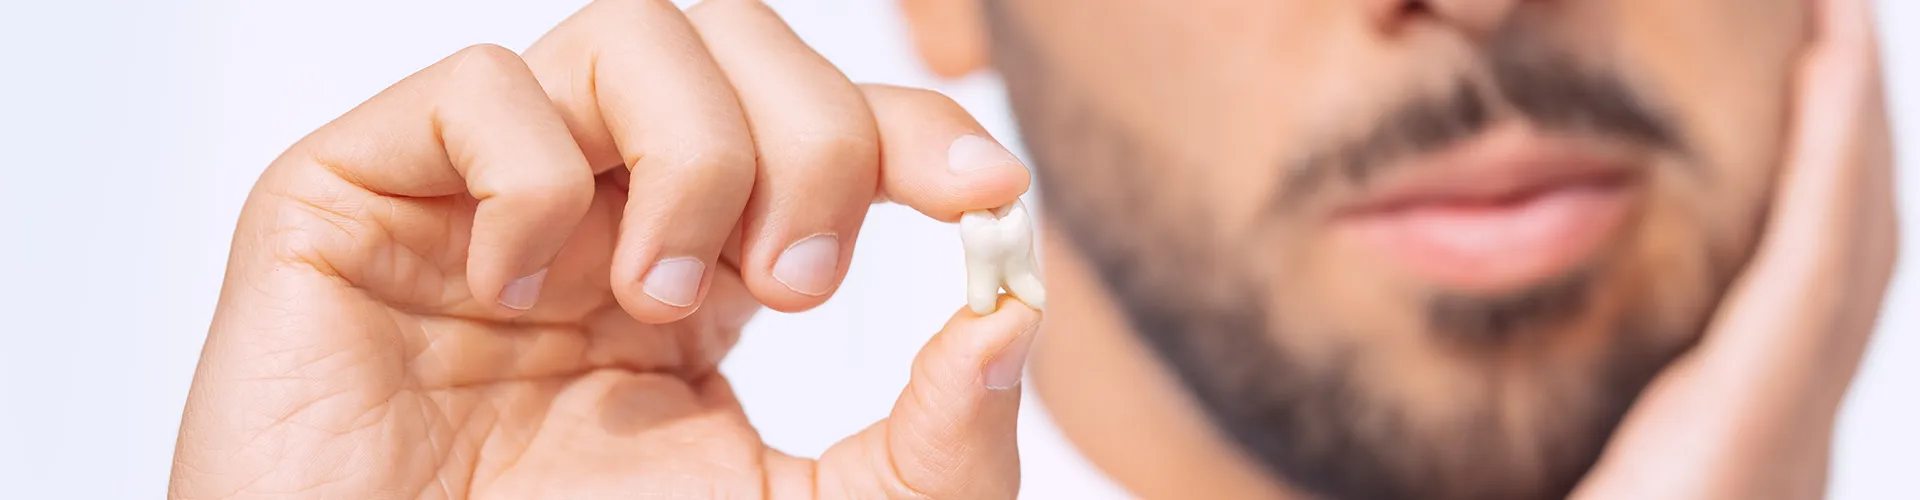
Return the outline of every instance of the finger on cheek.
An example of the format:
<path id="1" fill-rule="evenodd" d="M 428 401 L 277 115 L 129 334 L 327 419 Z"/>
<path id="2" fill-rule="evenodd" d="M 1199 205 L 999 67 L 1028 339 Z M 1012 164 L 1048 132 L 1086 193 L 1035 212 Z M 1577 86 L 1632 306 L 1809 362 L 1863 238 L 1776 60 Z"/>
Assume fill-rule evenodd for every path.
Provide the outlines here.
<path id="1" fill-rule="evenodd" d="M 1833 260 L 1825 254 L 1835 247 L 1830 242 L 1849 239 L 1850 221 L 1864 217 L 1854 207 L 1878 189 L 1861 185 L 1863 181 L 1879 178 L 1890 164 L 1876 138 L 1884 136 L 1884 119 L 1871 22 L 1864 8 L 1852 0 L 1823 1 L 1821 31 L 1798 72 L 1795 98 L 1796 123 L 1774 194 L 1767 229 L 1751 272 L 1766 276 L 1799 267 L 1797 260 Z"/>
<path id="2" fill-rule="evenodd" d="M 965 211 L 993 209 L 1010 203 L 1030 188 L 1030 172 L 1012 152 L 995 140 L 956 102 L 934 91 L 882 85 L 865 85 L 863 89 L 872 108 L 883 146 L 880 175 L 883 195 L 886 199 L 906 205 L 938 220 L 953 222 Z"/>

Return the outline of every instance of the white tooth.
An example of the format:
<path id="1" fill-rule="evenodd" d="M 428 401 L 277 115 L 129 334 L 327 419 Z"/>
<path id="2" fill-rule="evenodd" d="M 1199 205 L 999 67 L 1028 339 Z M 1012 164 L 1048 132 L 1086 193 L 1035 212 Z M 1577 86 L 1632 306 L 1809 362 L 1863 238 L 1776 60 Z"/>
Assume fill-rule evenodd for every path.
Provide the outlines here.
<path id="1" fill-rule="evenodd" d="M 983 315 L 992 313 L 996 308 L 997 297 L 1002 279 L 1002 260 L 1000 256 L 1004 242 L 998 230 L 998 219 L 987 211 L 972 211 L 963 213 L 960 223 L 960 230 L 963 247 L 965 251 L 968 284 L 967 299 L 970 308 L 977 314 Z"/>
<path id="2" fill-rule="evenodd" d="M 1003 287 L 1036 311 L 1043 308 L 1045 295 L 1033 249 L 1033 223 L 1029 213 L 1021 202 L 1017 200 L 1011 204 L 991 211 L 970 211 L 962 215 L 960 229 L 968 272 L 968 305 L 977 314 L 990 314 L 996 309 L 998 293 Z"/>

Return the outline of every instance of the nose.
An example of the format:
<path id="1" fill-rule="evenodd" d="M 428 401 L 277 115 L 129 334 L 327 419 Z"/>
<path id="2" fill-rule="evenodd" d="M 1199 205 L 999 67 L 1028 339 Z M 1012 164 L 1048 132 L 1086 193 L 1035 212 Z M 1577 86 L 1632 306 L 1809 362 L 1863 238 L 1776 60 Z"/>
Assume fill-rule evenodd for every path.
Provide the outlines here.
<path id="1" fill-rule="evenodd" d="M 1494 32 L 1510 17 L 1519 5 L 1529 3 L 1543 3 L 1547 0 L 1370 0 L 1369 5 L 1375 20 L 1383 29 L 1392 30 L 1402 24 L 1423 18 L 1448 24 L 1462 31 L 1478 36 Z"/>

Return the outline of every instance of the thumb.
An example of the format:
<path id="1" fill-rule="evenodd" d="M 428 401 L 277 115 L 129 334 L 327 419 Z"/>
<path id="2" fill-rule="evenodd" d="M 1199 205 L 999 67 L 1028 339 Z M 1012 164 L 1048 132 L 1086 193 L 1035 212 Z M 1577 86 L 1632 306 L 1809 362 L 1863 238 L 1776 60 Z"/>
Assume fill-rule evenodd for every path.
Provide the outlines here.
<path id="1" fill-rule="evenodd" d="M 1011 499 L 1017 495 L 1020 477 L 1016 433 L 1021 378 L 1028 350 L 1038 328 L 1040 313 L 1009 297 L 1001 297 L 997 311 L 982 317 L 962 308 L 915 358 L 911 379 L 888 417 L 823 453 L 819 463 L 820 497 L 872 498 Z"/>

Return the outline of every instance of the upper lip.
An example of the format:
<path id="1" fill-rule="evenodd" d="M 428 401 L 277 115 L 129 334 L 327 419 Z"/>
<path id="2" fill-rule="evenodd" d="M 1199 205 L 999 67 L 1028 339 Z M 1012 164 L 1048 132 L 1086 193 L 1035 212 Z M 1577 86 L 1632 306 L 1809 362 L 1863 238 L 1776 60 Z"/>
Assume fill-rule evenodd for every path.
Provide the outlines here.
<path id="1" fill-rule="evenodd" d="M 1363 192 L 1360 200 L 1340 211 L 1351 216 L 1394 211 L 1410 207 L 1430 204 L 1493 205 L 1525 199 L 1533 195 L 1567 186 L 1588 185 L 1617 186 L 1630 180 L 1636 173 L 1635 162 L 1618 148 L 1578 138 L 1540 136 L 1525 129 L 1492 132 L 1439 152 L 1405 160 L 1416 163 L 1386 170 L 1385 174 Z"/>

